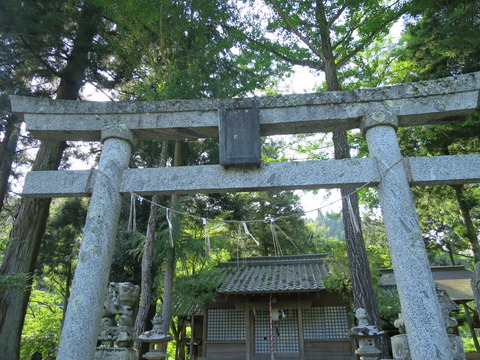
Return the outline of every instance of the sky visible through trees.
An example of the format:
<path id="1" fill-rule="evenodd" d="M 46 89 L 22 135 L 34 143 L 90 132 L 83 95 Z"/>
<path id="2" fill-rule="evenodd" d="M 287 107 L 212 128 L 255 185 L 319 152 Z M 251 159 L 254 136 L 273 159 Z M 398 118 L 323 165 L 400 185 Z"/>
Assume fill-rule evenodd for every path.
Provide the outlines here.
<path id="1" fill-rule="evenodd" d="M 146 9 L 138 9 L 138 0 L 95 0 L 90 3 L 101 8 L 103 24 L 121 23 L 116 27 L 99 27 L 93 47 L 77 57 L 69 53 L 79 14 L 74 1 L 66 1 L 64 8 L 51 7 L 47 1 L 39 0 L 40 7 L 32 7 L 30 11 L 44 11 L 56 28 L 66 30 L 62 37 L 53 37 L 48 45 L 48 27 L 42 22 L 24 34 L 22 24 L 0 23 L 0 42 L 14 44 L 0 50 L 3 61 L 0 94 L 19 93 L 54 98 L 61 79 L 75 81 L 66 98 L 73 99 L 79 84 L 86 84 L 80 97 L 90 101 L 110 101 L 114 99 L 164 100 L 174 97 L 187 98 L 247 96 L 253 93 L 257 96 L 326 91 L 324 72 L 295 65 L 290 76 L 277 80 L 288 67 L 273 55 L 258 55 L 260 49 L 226 25 L 222 33 L 212 19 L 224 25 L 229 21 L 208 2 L 196 8 L 201 2 L 169 2 L 141 0 Z M 422 0 L 418 2 L 422 9 L 411 8 L 411 14 L 397 22 L 390 30 L 391 44 L 384 37 L 352 58 L 351 63 L 339 72 L 343 88 L 371 87 L 433 78 L 479 70 L 477 60 L 480 47 L 476 38 L 464 32 L 455 35 L 455 29 L 477 29 L 478 25 L 470 14 L 479 13 L 479 1 Z M 416 189 L 417 206 L 432 264 L 472 264 L 470 244 L 477 242 L 480 206 L 478 184 L 460 188 Z M 247 225 L 253 236 L 262 244 L 258 248 L 243 229 L 241 252 L 237 226 L 219 225 L 211 226 L 212 258 L 205 257 L 205 226 L 197 219 L 179 219 L 176 276 L 180 277 L 200 272 L 236 254 L 272 254 L 271 229 Z M 64 284 L 68 284 L 74 255 L 81 237 L 81 228 L 60 216 L 62 210 L 84 205 L 54 200 L 43 243 L 50 244 L 53 238 L 62 238 L 62 251 L 71 251 L 68 255 L 41 256 L 35 271 L 35 291 L 27 318 L 26 333 L 47 333 L 45 327 L 39 328 L 34 315 L 49 317 L 41 302 L 60 301 L 48 293 L 65 295 Z M 187 213 L 220 219 L 255 219 L 271 212 L 295 212 L 299 203 L 293 194 L 271 192 L 246 195 L 216 194 L 185 198 L 179 206 Z M 344 243 L 340 215 L 321 216 L 309 211 L 304 222 L 298 217 L 278 226 L 286 232 L 298 230 L 299 243 L 305 252 L 330 252 L 334 261 L 330 262 L 336 276 L 332 286 L 351 297 L 351 287 Z M 478 151 L 478 120 L 472 119 L 457 129 L 436 127 L 399 131 L 398 135 L 406 155 L 464 154 Z M 137 201 L 138 233 L 126 231 L 130 205 L 125 199 L 114 264 L 118 279 L 139 283 L 141 251 L 146 232 L 149 209 L 148 204 Z M 265 146 L 273 161 L 333 158 L 332 136 L 307 135 L 266 139 Z M 374 190 L 361 189 L 360 195 L 366 246 L 372 270 L 389 265 L 388 247 Z M 8 198 L 9 212 L 2 211 L 1 259 L 9 246 L 8 234 L 14 214 L 21 206 L 16 193 L 21 192 L 21 176 L 32 164 L 38 144 L 27 139 L 22 129 L 13 169 L 12 196 Z M 162 299 L 165 241 L 168 237 L 168 226 L 161 208 L 156 224 L 152 263 L 153 294 Z M 216 163 L 218 155 L 216 142 L 209 140 L 203 142 L 185 142 L 180 152 L 187 165 Z M 305 211 L 321 208 L 323 212 L 341 212 L 339 190 L 327 192 L 296 192 Z M 83 148 L 69 147 L 59 167 L 74 169 L 89 169 L 95 166 L 99 153 L 97 145 L 85 144 Z M 132 160 L 133 166 L 156 166 L 163 144 L 140 144 Z M 351 133 L 349 139 L 352 156 L 369 156 L 360 134 Z M 83 78 L 67 67 L 68 61 L 75 58 L 89 59 Z M 44 324 L 57 323 L 44 341 L 54 347 L 58 331 L 58 319 L 63 315 L 57 312 Z M 41 340 L 27 336 L 26 346 L 41 346 Z M 279 4 L 288 4 L 287 0 L 267 0 L 271 11 Z M 304 19 L 291 18 L 300 26 L 316 17 L 311 14 Z M 285 30 L 280 20 L 272 18 L 271 28 Z M 374 9 L 379 2 L 363 1 L 364 10 Z M 12 80 L 3 78 L 10 73 L 15 82 L 26 84 L 9 89 Z M 237 57 L 225 50 L 232 46 L 245 57 Z M 297 252 L 287 240 L 283 239 L 286 252 Z M 37 53 L 28 45 L 30 40 L 46 53 Z M 425 34 L 432 34 L 432 46 L 425 44 Z M 393 309 L 384 317 L 385 307 L 381 306 L 382 318 L 395 316 Z M 65 12 L 65 25 L 57 15 L 59 9 Z M 170 206 L 170 199 L 160 198 L 159 203 Z M 169 11 L 176 12 L 178 21 L 172 21 Z M 464 223 L 468 218 L 472 226 L 466 232 Z M 207 51 L 199 62 L 199 48 Z M 169 159 L 173 158 L 173 144 L 170 145 Z M 282 43 L 272 51 L 285 50 Z M 444 40 L 459 37 L 462 42 Z M 147 7 L 164 4 L 152 11 Z M 226 36 L 229 30 L 236 43 Z M 304 6 L 305 15 L 311 9 Z M 213 40 L 205 42 L 210 35 Z M 92 83 L 103 89 L 99 91 Z"/>

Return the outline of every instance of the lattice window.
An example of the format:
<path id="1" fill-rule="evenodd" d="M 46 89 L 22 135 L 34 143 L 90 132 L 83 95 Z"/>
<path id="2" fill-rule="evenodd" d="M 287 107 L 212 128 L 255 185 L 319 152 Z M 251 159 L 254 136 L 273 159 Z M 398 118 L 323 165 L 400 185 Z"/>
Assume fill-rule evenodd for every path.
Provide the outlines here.
<path id="1" fill-rule="evenodd" d="M 207 332 L 207 340 L 216 341 L 237 341 L 246 340 L 246 326 L 245 311 L 234 309 L 208 309 Z"/>
<path id="2" fill-rule="evenodd" d="M 289 310 L 284 310 L 286 318 L 273 322 L 274 354 L 299 354 L 298 314 L 296 309 L 287 309 Z M 255 354 L 270 354 L 270 335 L 269 310 L 255 310 Z"/>
<path id="3" fill-rule="evenodd" d="M 346 308 L 341 306 L 328 306 L 324 307 L 315 307 L 302 310 L 302 315 L 304 330 L 304 338 L 307 340 L 342 339 L 349 338 L 345 335 L 349 330 L 348 318 Z"/>

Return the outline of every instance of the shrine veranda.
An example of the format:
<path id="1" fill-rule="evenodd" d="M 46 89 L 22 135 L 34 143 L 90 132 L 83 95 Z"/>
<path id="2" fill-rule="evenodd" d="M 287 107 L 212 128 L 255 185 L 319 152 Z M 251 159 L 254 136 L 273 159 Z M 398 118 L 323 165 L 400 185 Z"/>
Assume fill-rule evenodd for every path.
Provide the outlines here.
<path id="1" fill-rule="evenodd" d="M 435 359 L 448 360 L 451 356 L 446 330 L 443 322 L 413 201 L 410 186 L 478 183 L 480 179 L 480 154 L 431 157 L 402 158 L 395 130 L 400 127 L 462 121 L 478 107 L 480 87 L 480 72 L 451 78 L 379 88 L 347 91 L 239 99 L 173 100 L 154 102 L 87 102 L 43 99 L 11 96 L 12 110 L 24 119 L 31 136 L 41 140 L 103 141 L 103 148 L 98 169 L 90 171 L 41 171 L 28 173 L 23 192 L 24 197 L 57 197 L 92 196 L 68 308 L 62 333 L 57 359 L 93 359 L 118 222 L 121 194 L 134 193 L 138 195 L 199 193 L 299 189 L 377 187 L 384 220 L 411 353 L 413 360 Z M 174 140 L 218 137 L 221 114 L 228 117 L 229 111 L 239 111 L 248 122 L 252 106 L 257 114 L 259 131 L 251 141 L 257 142 L 256 136 L 338 131 L 360 128 L 369 146 L 370 158 L 259 164 L 247 167 L 212 165 L 142 169 L 127 169 L 132 147 L 136 140 Z M 244 135 L 235 132 L 232 137 L 222 141 L 232 141 Z M 239 146 L 240 151 L 250 150 Z"/>

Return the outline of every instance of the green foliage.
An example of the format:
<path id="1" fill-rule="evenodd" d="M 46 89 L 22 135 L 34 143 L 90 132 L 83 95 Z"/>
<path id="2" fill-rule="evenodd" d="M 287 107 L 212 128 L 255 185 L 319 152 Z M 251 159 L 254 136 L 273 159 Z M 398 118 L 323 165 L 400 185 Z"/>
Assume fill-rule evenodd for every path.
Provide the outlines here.
<path id="1" fill-rule="evenodd" d="M 173 98 L 228 97 L 237 96 L 265 86 L 268 79 L 276 70 L 249 57 L 245 58 L 241 51 L 237 33 L 231 30 L 230 24 L 235 23 L 236 13 L 235 8 L 227 0 L 219 0 L 204 2 L 187 1 L 179 2 L 146 0 L 136 1 L 129 0 L 115 1 L 96 0 L 97 5 L 103 7 L 115 26 L 115 32 L 121 32 L 124 46 L 138 47 L 137 56 L 141 61 L 141 66 L 137 68 L 139 81 L 132 82 L 127 89 L 134 97 L 149 100 L 169 99 Z"/>
<path id="2" fill-rule="evenodd" d="M 19 273 L 15 274 L 0 275 L 0 293 L 4 292 L 4 291 L 13 289 L 23 291 L 27 291 L 27 285 L 30 277 L 28 274 Z"/>
<path id="3" fill-rule="evenodd" d="M 32 291 L 23 329 L 22 336 L 20 356 L 21 360 L 28 360 L 34 352 L 38 352 L 42 353 L 44 357 L 49 356 L 55 356 L 60 336 L 61 324 L 63 311 L 62 308 L 62 296 L 53 292 L 39 289 L 35 286 Z"/>
<path id="4" fill-rule="evenodd" d="M 285 151 L 287 145 L 285 140 L 279 137 L 263 137 L 261 146 L 262 160 L 264 162 L 279 162 L 286 161 L 287 159 Z"/>
<path id="5" fill-rule="evenodd" d="M 81 2 L 73 0 L 23 1 L 5 0 L 0 5 L 0 39 L 5 46 L 6 62 L 1 62 L 10 68 L 16 79 L 21 79 L 27 83 L 34 79 L 33 91 L 43 90 L 44 94 L 52 93 L 56 86 L 51 85 L 60 78 L 66 78 L 79 83 L 75 86 L 82 86 L 82 80 L 110 88 L 131 76 L 134 67 L 139 66 L 139 57 L 131 54 L 137 54 L 138 48 L 125 44 L 120 30 L 114 32 L 115 24 L 108 20 L 108 16 L 95 1 Z M 89 28 L 90 34 L 78 32 L 82 22 L 91 24 Z M 88 71 L 84 72 L 81 68 L 71 65 L 75 61 L 85 61 Z M 89 45 L 91 37 L 95 37 L 93 48 Z M 73 42 L 76 41 L 77 47 L 73 49 Z M 82 46 L 86 53 L 82 53 Z"/>
<path id="6" fill-rule="evenodd" d="M 476 184 L 459 186 L 442 186 L 413 188 L 415 199 L 420 221 L 429 253 L 431 263 L 437 265 L 443 265 L 463 262 L 458 256 L 471 256 L 470 249 L 474 249 L 478 242 L 478 237 L 474 235 L 480 224 L 480 187 Z M 408 156 L 429 156 L 467 154 L 477 153 L 480 140 L 478 114 L 474 113 L 465 122 L 400 129 L 399 134 L 403 153 Z M 471 225 L 466 216 L 471 218 Z M 448 257 L 444 255 L 448 252 Z"/>
<path id="7" fill-rule="evenodd" d="M 176 277 L 174 283 L 175 304 L 176 304 L 174 311 L 179 316 L 191 315 L 203 305 L 207 303 L 215 300 L 218 295 L 216 291 L 225 278 L 225 273 L 218 268 L 213 268 L 209 269 L 205 269 L 193 275 Z"/>
<path id="8" fill-rule="evenodd" d="M 48 222 L 47 227 L 38 257 L 36 273 L 40 275 L 58 277 L 59 281 L 51 290 L 63 295 L 68 294 L 70 285 L 73 275 L 74 268 L 81 241 L 86 216 L 87 206 L 87 200 L 78 198 L 56 200 L 51 207 L 51 215 Z"/>
<path id="9" fill-rule="evenodd" d="M 326 231 L 321 237 L 324 238 L 334 238 L 341 241 L 345 240 L 345 237 L 343 223 L 341 213 L 328 212 L 324 214 L 320 211 L 317 216 L 315 220 L 316 226 L 321 228 L 324 227 Z"/>
<path id="10" fill-rule="evenodd" d="M 269 192 L 248 193 L 200 195 L 191 198 L 188 202 L 188 208 L 190 212 L 198 216 L 213 219 L 217 218 L 227 220 L 244 221 L 259 220 L 255 223 L 248 222 L 247 226 L 249 231 L 261 246 L 256 245 L 254 240 L 246 233 L 241 222 L 225 224 L 222 228 L 224 238 L 218 237 L 220 243 L 212 243 L 212 248 L 217 249 L 227 248 L 231 255 L 236 254 L 240 256 L 263 255 L 272 255 L 280 249 L 275 250 L 273 243 L 271 226 L 268 219 L 275 219 L 275 233 L 278 237 L 281 251 L 285 254 L 299 254 L 309 250 L 308 243 L 309 233 L 304 220 L 300 217 L 303 213 L 298 196 L 289 191 L 273 191 Z M 197 220 L 197 227 L 202 225 Z"/>
<path id="11" fill-rule="evenodd" d="M 423 79 L 440 78 L 479 70 L 480 41 L 475 34 L 479 32 L 478 14 L 480 10 L 480 0 L 429 0 L 419 2 L 411 18 L 403 38 L 405 45 L 394 67 L 397 81 L 406 82 Z"/>
<path id="12" fill-rule="evenodd" d="M 259 1 L 245 0 L 246 5 L 244 10 L 245 16 L 242 28 L 251 49 L 256 55 L 261 57 L 272 56 L 278 60 L 289 64 L 305 66 L 317 71 L 324 71 L 332 64 L 338 70 L 349 64 L 352 59 L 363 51 L 373 42 L 384 37 L 388 34 L 389 28 L 407 9 L 409 1 L 380 1 L 367 0 L 350 2 L 340 1 L 318 1 L 264 0 L 264 6 L 259 6 Z"/>
<path id="13" fill-rule="evenodd" d="M 372 214 L 367 214 L 362 221 L 368 259 L 371 272 L 373 285 L 380 316 L 385 323 L 392 323 L 398 316 L 400 310 L 400 306 L 397 291 L 381 287 L 380 282 L 380 269 L 391 267 L 391 261 L 384 228 L 382 222 Z M 330 273 L 324 281 L 327 290 L 342 294 L 343 302 L 349 306 L 353 306 L 352 286 L 345 241 L 331 240 L 322 242 L 324 246 L 322 250 L 328 254 L 325 263 Z"/>
<path id="14" fill-rule="evenodd" d="M 324 160 L 333 158 L 333 144 L 331 138 L 331 134 L 326 133 L 322 134 L 317 134 L 298 134 L 291 136 L 288 142 L 286 142 L 284 151 L 288 153 L 293 153 L 294 156 L 290 155 L 289 158 L 292 158 L 304 160 Z"/>
<path id="15" fill-rule="evenodd" d="M 464 350 L 466 352 L 477 352 L 475 346 L 466 316 L 464 306 L 459 306 L 459 311 L 453 312 L 450 316 L 454 317 L 458 322 L 459 326 L 458 328 L 459 334 L 462 339 Z M 475 302 L 473 301 L 465 304 L 471 309 L 475 309 Z M 473 317 L 477 315 L 476 311 L 473 315 L 470 311 L 470 317 L 475 324 Z"/>
<path id="16" fill-rule="evenodd" d="M 349 90 L 365 88 L 370 88 L 388 85 L 394 83 L 395 72 L 393 68 L 399 56 L 398 42 L 386 35 L 386 37 L 378 39 L 365 48 L 363 51 L 353 56 L 350 65 L 338 70 L 338 75 L 344 89 Z"/>
<path id="17" fill-rule="evenodd" d="M 140 284 L 141 254 L 145 237 L 141 232 L 130 232 L 120 228 L 117 233 L 117 239 L 110 272 L 110 281 L 117 282 L 131 282 L 134 284 Z"/>
<path id="18" fill-rule="evenodd" d="M 352 300 L 352 289 L 346 249 L 346 243 L 338 241 L 336 242 L 330 242 L 331 247 L 328 252 L 328 256 L 325 261 L 329 274 L 324 281 L 327 291 L 339 293 L 343 295 L 343 301 L 347 304 L 351 304 Z"/>
<path id="19" fill-rule="evenodd" d="M 453 189 L 447 186 L 438 186 L 434 187 L 418 188 L 413 189 L 416 200 L 416 206 L 430 258 L 431 265 L 452 265 L 453 260 L 457 264 L 462 263 L 458 256 L 466 255 L 470 255 L 470 244 L 466 232 L 466 228 L 455 197 Z M 479 191 L 478 186 L 470 184 L 468 193 L 472 201 L 471 212 L 477 219 L 479 211 Z M 446 259 L 444 255 L 450 253 L 450 258 Z M 478 227 L 478 219 L 474 222 Z"/>

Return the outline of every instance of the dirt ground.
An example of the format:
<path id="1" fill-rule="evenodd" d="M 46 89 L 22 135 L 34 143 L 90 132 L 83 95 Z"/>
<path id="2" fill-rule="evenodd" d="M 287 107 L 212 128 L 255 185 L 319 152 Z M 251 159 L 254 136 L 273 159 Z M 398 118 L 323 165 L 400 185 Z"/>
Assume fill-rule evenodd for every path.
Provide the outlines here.
<path id="1" fill-rule="evenodd" d="M 480 353 L 474 352 L 467 352 L 466 355 L 466 359 L 469 360 L 480 360 Z"/>

